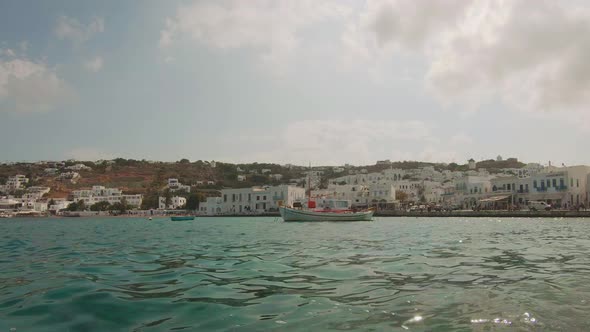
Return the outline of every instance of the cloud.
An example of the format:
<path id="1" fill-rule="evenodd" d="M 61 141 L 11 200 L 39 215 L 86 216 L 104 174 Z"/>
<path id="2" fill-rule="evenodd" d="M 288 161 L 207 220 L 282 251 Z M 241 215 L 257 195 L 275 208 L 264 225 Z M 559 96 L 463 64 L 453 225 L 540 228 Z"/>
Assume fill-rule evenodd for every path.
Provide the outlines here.
<path id="1" fill-rule="evenodd" d="M 533 7 L 526 0 L 501 3 L 491 2 L 490 6 L 476 6 L 449 42 L 437 51 L 427 78 L 433 89 L 443 98 L 451 100 L 474 95 L 479 98 L 499 96 L 508 105 L 526 111 L 585 111 L 590 100 L 590 65 L 587 60 L 590 49 L 590 11 L 586 8 L 577 8 L 575 4 L 550 1 L 537 1 Z"/>
<path id="2" fill-rule="evenodd" d="M 372 44 L 373 47 L 383 48 L 389 44 L 395 44 L 399 47 L 414 49 L 420 49 L 432 41 L 433 37 L 453 28 L 453 24 L 463 15 L 469 3 L 461 0 L 436 1 L 424 2 L 409 0 L 369 0 L 364 11 L 358 16 L 358 21 L 353 23 L 357 28 L 352 30 L 362 34 L 363 44 L 368 45 Z"/>
<path id="3" fill-rule="evenodd" d="M 168 49 L 182 40 L 191 42 L 195 42 L 218 49 L 227 50 L 242 48 L 252 48 L 260 51 L 260 62 L 271 67 L 282 69 L 293 59 L 294 55 L 300 48 L 301 37 L 300 31 L 316 23 L 334 18 L 345 17 L 351 10 L 337 1 L 327 1 L 319 3 L 311 0 L 293 1 L 279 1 L 253 0 L 248 2 L 240 1 L 197 1 L 179 8 L 175 17 L 166 19 L 164 28 L 160 34 L 159 45 L 160 49 Z"/>
<path id="4" fill-rule="evenodd" d="M 244 136 L 239 140 L 256 142 L 265 141 L 273 142 L 276 146 L 271 146 L 265 151 L 258 153 L 249 152 L 249 156 L 244 156 L 245 160 L 262 160 L 286 162 L 305 164 L 309 162 L 338 165 L 350 162 L 361 164 L 367 164 L 374 163 L 377 158 L 395 158 L 406 159 L 417 156 L 407 152 L 407 145 L 421 145 L 430 140 L 431 136 L 431 127 L 420 121 L 381 121 L 357 120 L 303 120 L 289 123 L 281 130 L 281 134 L 277 137 L 262 138 L 256 135 L 252 137 Z"/>
<path id="5" fill-rule="evenodd" d="M 57 74 L 56 70 L 40 62 L 36 62 L 23 58 L 15 58 L 7 60 L 0 57 L 0 111 L 29 112 L 46 112 L 51 110 L 67 101 L 71 95 L 70 91 L 66 83 Z"/>
<path id="6" fill-rule="evenodd" d="M 58 38 L 64 40 L 70 40 L 76 43 L 82 43 L 89 40 L 93 35 L 104 31 L 104 20 L 101 18 L 93 18 L 91 22 L 85 25 L 76 19 L 65 16 L 59 17 L 54 31 Z"/>
<path id="7" fill-rule="evenodd" d="M 260 63 L 282 73 L 298 68 L 298 60 L 323 47 L 324 52 L 312 59 L 322 68 L 337 63 L 344 68 L 366 73 L 377 82 L 387 75 L 404 76 L 390 71 L 409 59 L 422 65 L 418 79 L 422 80 L 425 90 L 442 104 L 464 112 L 499 101 L 510 108 L 530 112 L 585 112 L 590 100 L 590 63 L 586 59 L 590 51 L 590 7 L 583 1 L 565 2 L 538 0 L 533 7 L 528 0 L 505 1 L 501 0 L 463 1 L 368 0 L 360 5 L 356 2 L 274 1 L 255 0 L 251 1 L 196 1 L 180 7 L 175 16 L 167 18 L 160 34 L 159 45 L 162 52 L 169 53 L 182 43 L 195 43 L 220 50 L 249 49 L 258 53 Z M 325 31 L 336 31 L 337 39 Z"/>
<path id="8" fill-rule="evenodd" d="M 11 49 L 8 48 L 4 49 L 0 49 L 0 56 L 11 57 L 15 57 L 16 55 L 14 51 Z"/>
<path id="9" fill-rule="evenodd" d="M 458 146 L 469 145 L 473 143 L 473 141 L 472 137 L 464 133 L 458 133 L 451 136 L 450 140 L 450 144 Z"/>
<path id="10" fill-rule="evenodd" d="M 590 8 L 584 2 L 560 2 L 545 0 L 537 1 L 532 7 L 530 1 L 522 0 L 511 1 L 487 0 L 474 2 L 464 1 L 435 1 L 382 0 L 369 2 L 354 20 L 348 22 L 342 38 L 348 64 L 362 64 L 370 70 L 379 71 L 373 67 L 398 59 L 400 55 L 410 53 L 423 57 L 428 67 L 424 79 L 425 85 L 434 96 L 445 105 L 458 105 L 466 109 L 475 109 L 485 103 L 498 99 L 512 108 L 531 112 L 548 111 L 583 111 L 590 101 L 590 65 L 586 59 L 590 51 Z"/>
<path id="11" fill-rule="evenodd" d="M 97 72 L 101 70 L 103 66 L 103 61 L 102 57 L 98 56 L 95 57 L 84 62 L 84 66 L 88 71 L 96 73 Z"/>

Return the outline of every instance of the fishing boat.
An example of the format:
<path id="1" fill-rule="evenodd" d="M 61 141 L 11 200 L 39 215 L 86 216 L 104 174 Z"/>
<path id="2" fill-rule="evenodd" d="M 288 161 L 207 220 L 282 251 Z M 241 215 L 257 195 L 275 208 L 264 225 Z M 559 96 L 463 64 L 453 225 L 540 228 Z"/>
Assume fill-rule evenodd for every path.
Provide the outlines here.
<path id="1" fill-rule="evenodd" d="M 341 221 L 371 221 L 374 213 L 372 209 L 361 210 L 351 209 L 351 201 L 325 198 L 317 199 L 319 198 L 312 199 L 311 192 L 311 164 L 308 180 L 308 195 L 307 204 L 300 202 L 294 202 L 292 207 L 282 206 L 279 209 L 282 219 L 287 222 L 292 221 L 332 221 L 336 222 Z"/>
<path id="2" fill-rule="evenodd" d="M 171 216 L 171 220 L 174 221 L 179 221 L 194 220 L 195 217 L 193 216 Z"/>
<path id="3" fill-rule="evenodd" d="M 337 222 L 342 221 L 371 221 L 373 216 L 374 211 L 370 210 L 360 211 L 344 210 L 336 211 L 314 210 L 307 210 L 285 207 L 280 207 L 281 218 L 282 217 L 284 221 L 331 221 Z"/>
<path id="4" fill-rule="evenodd" d="M 351 208 L 350 201 L 345 200 L 327 199 L 312 200 L 310 198 L 305 209 L 303 203 L 295 202 L 293 207 L 280 207 L 279 210 L 284 221 L 368 221 L 372 220 L 374 211 L 370 209 L 364 210 L 356 210 Z"/>

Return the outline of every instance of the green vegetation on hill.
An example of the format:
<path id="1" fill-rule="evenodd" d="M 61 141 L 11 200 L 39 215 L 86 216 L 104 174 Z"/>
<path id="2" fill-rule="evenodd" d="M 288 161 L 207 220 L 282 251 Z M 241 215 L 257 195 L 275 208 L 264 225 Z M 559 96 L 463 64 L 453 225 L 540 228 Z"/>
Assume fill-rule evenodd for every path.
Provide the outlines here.
<path id="1" fill-rule="evenodd" d="M 220 188 L 241 188 L 262 185 L 276 185 L 295 182 L 301 183 L 309 168 L 304 166 L 286 166 L 270 163 L 235 164 L 219 162 L 215 163 L 201 160 L 192 161 L 185 159 L 175 162 L 155 162 L 144 160 L 118 158 L 111 161 L 92 162 L 88 161 L 77 161 L 0 164 L 0 183 L 3 184 L 10 175 L 23 174 L 30 178 L 29 186 L 35 185 L 52 187 L 49 197 L 65 197 L 74 190 L 100 185 L 107 187 L 117 187 L 130 194 L 144 194 L 143 208 L 158 208 L 158 198 L 166 191 L 168 178 L 176 178 L 184 185 L 190 185 L 192 194 L 183 193 L 191 207 L 198 206 L 198 202 L 205 200 L 207 196 L 216 196 Z M 316 166 L 312 169 L 324 171 L 320 184 L 322 188 L 326 187 L 329 179 L 365 169 L 369 172 L 377 172 L 388 168 L 415 169 L 430 166 L 438 170 L 467 171 L 467 165 L 460 165 L 455 163 L 445 164 L 414 161 L 397 161 L 390 164 L 348 167 L 342 172 L 335 172 L 333 167 Z M 519 168 L 525 165 L 513 158 L 502 161 L 488 160 L 477 163 L 477 168 L 485 168 L 493 172 L 506 168 Z M 72 181 L 59 178 L 59 174 L 70 171 L 65 167 L 82 164 L 92 169 L 76 171 L 81 177 Z M 45 172 L 49 168 L 58 169 L 57 173 Z M 94 207 L 97 209 L 106 207 Z M 271 175 L 281 175 L 276 177 Z"/>
<path id="2" fill-rule="evenodd" d="M 509 158 L 505 160 L 499 160 L 501 161 L 491 159 L 482 161 L 476 163 L 477 168 L 485 168 L 491 172 L 498 171 L 501 169 L 510 168 L 521 168 L 525 166 L 525 164 L 519 161 L 515 158 Z"/>

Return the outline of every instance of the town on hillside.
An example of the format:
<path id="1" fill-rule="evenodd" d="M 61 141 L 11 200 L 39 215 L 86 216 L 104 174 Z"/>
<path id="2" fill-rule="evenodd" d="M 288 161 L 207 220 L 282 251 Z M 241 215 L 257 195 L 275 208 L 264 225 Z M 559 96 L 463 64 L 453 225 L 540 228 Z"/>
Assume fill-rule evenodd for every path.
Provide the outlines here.
<path id="1" fill-rule="evenodd" d="M 500 155 L 495 159 L 478 161 L 471 159 L 463 165 L 406 161 L 396 162 L 385 160 L 366 166 L 322 166 L 310 168 L 304 166 L 257 163 L 235 164 L 212 161 L 191 161 L 184 159 L 177 162 L 162 162 L 126 159 L 102 160 L 94 162 L 69 160 L 65 161 L 17 162 L 0 164 L 0 211 L 17 215 L 61 215 L 75 212 L 90 215 L 134 214 L 138 215 L 184 213 L 207 215 L 244 215 L 276 213 L 280 206 L 288 206 L 311 199 L 332 199 L 347 200 L 353 208 L 372 208 L 385 211 L 492 210 L 574 210 L 585 209 L 588 205 L 590 186 L 590 166 L 559 166 L 520 162 L 515 158 L 504 159 Z"/>

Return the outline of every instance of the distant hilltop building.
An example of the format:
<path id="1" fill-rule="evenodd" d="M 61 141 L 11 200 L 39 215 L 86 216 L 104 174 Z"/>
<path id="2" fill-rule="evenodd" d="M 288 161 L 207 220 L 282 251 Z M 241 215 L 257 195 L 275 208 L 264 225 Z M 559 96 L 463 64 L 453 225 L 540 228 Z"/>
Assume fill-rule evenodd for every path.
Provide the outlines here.
<path id="1" fill-rule="evenodd" d="M 190 185 L 184 185 L 181 183 L 180 183 L 178 179 L 174 178 L 169 178 L 168 181 L 168 188 L 169 188 L 171 192 L 180 191 L 178 190 L 183 190 L 190 193 L 191 189 Z"/>
<path id="2" fill-rule="evenodd" d="M 468 166 L 469 170 L 475 170 L 476 168 L 476 163 L 474 159 L 472 158 L 468 160 Z"/>
<path id="3" fill-rule="evenodd" d="M 66 167 L 66 169 L 74 171 L 92 170 L 92 168 L 83 164 L 77 164 L 70 166 Z"/>

